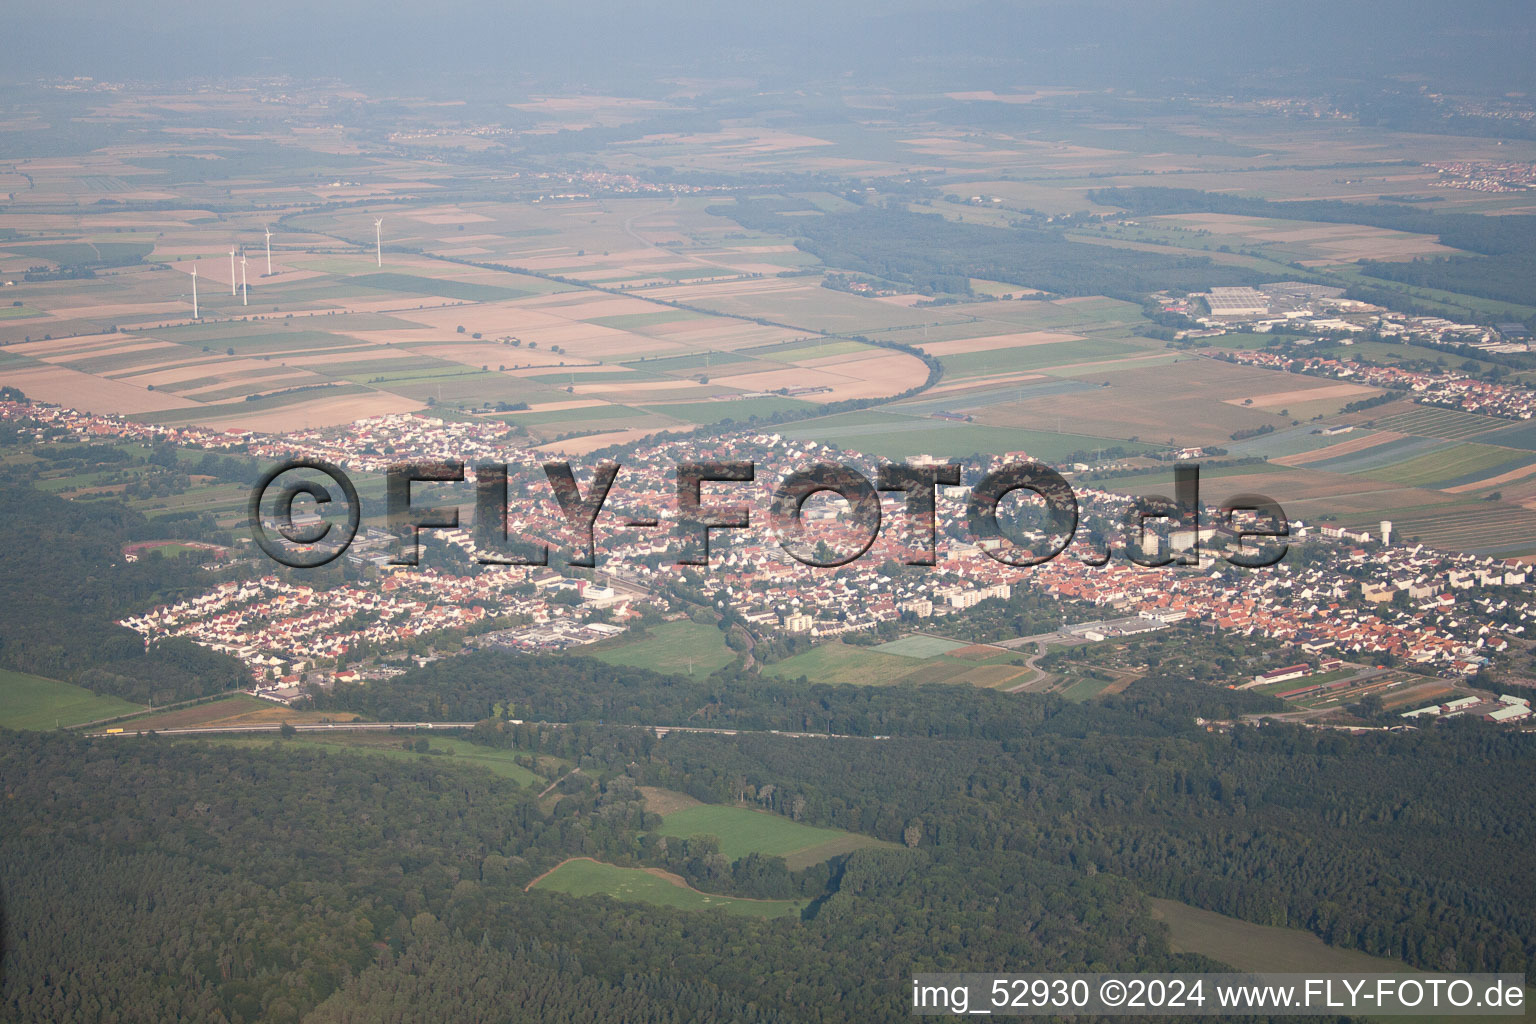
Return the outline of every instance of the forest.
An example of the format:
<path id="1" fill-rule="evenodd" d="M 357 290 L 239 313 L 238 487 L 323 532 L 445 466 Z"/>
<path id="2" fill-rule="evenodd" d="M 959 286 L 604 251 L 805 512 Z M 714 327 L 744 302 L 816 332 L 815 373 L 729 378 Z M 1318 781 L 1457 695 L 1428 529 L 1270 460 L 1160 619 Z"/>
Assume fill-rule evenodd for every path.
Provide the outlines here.
<path id="1" fill-rule="evenodd" d="M 1134 215 L 1145 216 L 1203 212 L 1304 221 L 1357 224 L 1399 231 L 1437 236 L 1444 245 L 1480 255 L 1422 258 L 1409 261 L 1362 261 L 1359 265 L 1364 274 L 1384 280 L 1536 306 L 1536 215 L 1518 214 L 1495 216 L 1437 212 L 1401 203 L 1358 204 L 1331 200 L 1303 200 L 1278 203 L 1232 195 L 1171 188 L 1116 188 L 1089 192 L 1093 202 L 1119 207 Z"/>
<path id="2" fill-rule="evenodd" d="M 403 761 L 286 741 L 236 746 L 205 740 L 83 739 L 62 734 L 0 734 L 0 890 L 6 895 L 2 1017 L 19 1021 L 163 1019 L 306 1021 L 448 1018 L 576 1021 L 868 1021 L 904 1018 L 901 978 L 915 970 L 1210 969 L 1202 958 L 1172 953 L 1145 897 L 1164 896 L 1252 921 L 1308 929 L 1330 942 L 1442 970 L 1524 971 L 1536 946 L 1536 898 L 1524 883 L 1532 867 L 1531 783 L 1521 738 L 1469 727 L 1355 737 L 1278 725 L 1208 733 L 1194 717 L 1235 717 L 1266 700 L 1156 674 L 1095 705 L 948 687 L 855 689 L 670 677 L 568 660 L 471 655 L 338 696 L 337 703 L 397 714 L 461 713 L 486 696 L 500 703 L 466 738 L 571 768 L 550 798 L 451 756 Z M 757 853 L 728 864 L 710 837 L 661 843 L 639 788 L 653 785 L 713 804 L 738 804 L 887 841 L 796 871 Z M 759 920 L 524 889 L 543 872 L 571 856 L 677 872 L 706 893 L 810 899 L 800 917 Z M 868 729 L 863 739 L 798 738 L 762 732 L 666 735 L 617 724 L 656 715 L 683 721 L 794 726 L 825 712 L 835 729 Z M 557 712 L 576 725 L 536 724 Z M 713 701 L 723 718 L 695 714 Z"/>
<path id="3" fill-rule="evenodd" d="M 1184 673 L 1146 676 L 1123 693 L 1091 704 L 957 687 L 850 688 L 750 680 L 725 673 L 703 681 L 563 660 L 475 655 L 362 688 L 337 691 L 335 707 L 404 717 L 488 713 L 488 701 L 505 702 L 525 721 L 692 724 L 748 729 L 802 729 L 890 739 L 809 747 L 766 736 L 682 735 L 659 741 L 643 733 L 618 757 L 645 757 L 641 780 L 711 802 L 735 800 L 745 786 L 774 785 L 773 808 L 786 812 L 799 795 L 804 820 L 897 841 L 913 820 L 922 822 L 926 848 L 1033 851 L 1056 863 L 1129 877 L 1147 891 L 1262 923 L 1308 928 L 1332 942 L 1434 968 L 1453 961 L 1463 969 L 1518 970 L 1536 948 L 1536 900 L 1519 888 L 1529 866 L 1532 823 L 1509 808 L 1528 805 L 1536 788 L 1518 768 L 1525 758 L 1520 737 L 1455 726 L 1426 733 L 1351 736 L 1274 726 L 1214 735 L 1196 727 L 1195 718 L 1228 720 L 1273 707 L 1270 698 L 1189 681 Z M 501 722 L 477 728 L 483 740 L 582 760 L 605 726 L 586 730 Z M 1453 792 L 1440 781 L 1453 774 L 1462 782 Z"/>
<path id="4" fill-rule="evenodd" d="M 1092 876 L 1015 851 L 913 849 L 861 851 L 842 857 L 827 891 L 801 919 L 761 921 L 523 890 L 531 878 L 571 855 L 638 863 L 640 815 L 616 765 L 593 771 L 602 781 L 543 810 L 529 791 L 469 767 L 327 754 L 292 748 L 244 749 L 154 740 L 106 742 L 14 733 L 0 735 L 0 869 L 7 931 L 0 1016 L 13 1021 L 173 1020 L 244 1021 L 478 1020 L 627 1022 L 852 1021 L 903 1019 L 903 975 L 918 968 L 1199 969 L 1201 958 L 1172 954 L 1134 886 L 1108 875 Z M 581 733 L 594 758 L 634 758 L 625 735 Z"/>
<path id="5" fill-rule="evenodd" d="M 151 558 L 128 562 L 122 548 L 131 541 L 158 538 L 165 529 L 116 501 L 82 502 L 60 498 L 13 479 L 0 489 L 0 520 L 8 524 L 10 552 L 0 563 L 0 666 L 75 683 L 94 691 L 141 703 L 160 704 L 222 692 L 242 684 L 247 676 L 238 660 L 179 639 L 165 639 L 146 648 L 142 637 L 115 621 L 184 593 L 205 590 L 214 579 L 190 560 Z"/>
<path id="6" fill-rule="evenodd" d="M 872 275 L 926 294 L 945 293 L 970 294 L 970 277 L 995 280 L 1065 296 L 1105 295 L 1139 303 L 1146 293 L 1165 289 L 1188 290 L 1272 280 L 1247 269 L 1219 265 L 1204 257 L 1181 257 L 1068 241 L 1063 231 L 1040 226 L 1001 228 L 954 221 L 937 214 L 926 214 L 888 207 L 865 206 L 851 211 L 813 216 L 784 216 L 772 202 L 744 200 L 728 206 L 710 207 L 710 212 L 732 218 L 745 227 L 794 237 L 796 245 L 831 267 Z"/>

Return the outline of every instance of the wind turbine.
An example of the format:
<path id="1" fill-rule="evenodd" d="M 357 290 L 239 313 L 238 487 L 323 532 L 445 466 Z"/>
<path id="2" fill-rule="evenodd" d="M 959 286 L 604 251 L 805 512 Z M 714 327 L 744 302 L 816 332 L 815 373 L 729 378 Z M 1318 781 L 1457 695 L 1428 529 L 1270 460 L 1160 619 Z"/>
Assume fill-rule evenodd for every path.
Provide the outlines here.
<path id="1" fill-rule="evenodd" d="M 198 272 L 195 262 L 191 272 L 192 283 L 193 313 L 194 319 L 199 319 L 197 291 L 197 280 Z"/>
<path id="2" fill-rule="evenodd" d="M 266 247 L 267 277 L 273 274 L 271 260 L 271 249 L 270 242 L 272 235 L 269 225 L 265 230 L 266 238 Z"/>
<path id="3" fill-rule="evenodd" d="M 245 256 L 242 252 L 240 260 L 241 282 L 242 304 L 248 306 L 248 285 L 246 273 L 246 267 L 247 261 Z"/>
<path id="4" fill-rule="evenodd" d="M 381 269 L 382 265 L 381 232 L 382 218 L 375 218 L 376 238 L 376 254 L 377 264 Z"/>
<path id="5" fill-rule="evenodd" d="M 237 294 L 235 277 L 235 259 L 236 251 L 233 247 L 230 251 L 231 271 L 231 295 L 234 296 Z"/>

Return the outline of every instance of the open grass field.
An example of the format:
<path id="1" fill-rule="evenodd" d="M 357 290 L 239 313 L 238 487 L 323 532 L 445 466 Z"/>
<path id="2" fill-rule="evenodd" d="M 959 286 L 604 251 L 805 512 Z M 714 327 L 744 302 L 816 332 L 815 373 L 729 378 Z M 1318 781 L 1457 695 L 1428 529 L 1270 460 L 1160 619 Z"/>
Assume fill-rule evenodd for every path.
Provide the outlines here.
<path id="1" fill-rule="evenodd" d="M 763 668 L 764 675 L 787 679 L 804 676 L 812 682 L 858 685 L 884 685 L 896 682 L 919 665 L 919 660 L 903 656 L 876 652 L 872 648 L 852 646 L 833 641 L 821 644 L 811 649 Z"/>
<path id="2" fill-rule="evenodd" d="M 1418 974 L 1419 970 L 1402 961 L 1328 945 L 1315 935 L 1300 929 L 1259 925 L 1164 898 L 1150 898 L 1153 916 L 1167 925 L 1173 951 L 1198 953 L 1243 972 L 1308 973 L 1369 973 Z M 1402 1016 L 1368 1015 L 1364 1019 L 1479 1024 L 1536 1020 L 1535 989 L 1527 988 L 1526 1013 L 1513 1015 Z"/>
<path id="3" fill-rule="evenodd" d="M 541 790 L 546 783 L 542 778 L 515 762 L 518 752 L 482 746 L 465 740 L 435 736 L 430 737 L 430 751 L 424 754 L 404 749 L 403 744 L 422 738 L 416 733 L 402 733 L 383 735 L 364 733 L 340 733 L 320 738 L 308 732 L 281 739 L 269 735 L 253 736 L 212 736 L 205 738 L 189 738 L 196 742 L 214 742 L 227 745 L 265 748 L 275 743 L 322 750 L 349 756 L 374 756 L 406 761 L 426 760 L 435 763 L 472 766 L 524 786 L 537 784 Z"/>
<path id="4" fill-rule="evenodd" d="M 591 652 L 592 656 L 611 665 L 643 668 L 661 672 L 706 675 L 730 663 L 737 655 L 725 645 L 724 636 L 719 629 L 687 620 L 680 620 L 651 627 L 646 636 L 614 646 Z"/>
<path id="5" fill-rule="evenodd" d="M 702 835 L 712 835 L 719 839 L 721 854 L 733 861 L 752 853 L 784 857 L 793 871 L 861 847 L 883 845 L 879 840 L 845 831 L 804 825 L 778 814 L 746 808 L 708 804 L 699 804 L 665 815 L 658 832 L 663 835 L 685 838 Z"/>
<path id="6" fill-rule="evenodd" d="M 9 670 L 0 670 L 0 728 L 46 730 L 101 720 L 142 710 L 142 706 L 115 697 L 98 695 L 73 684 Z"/>
<path id="7" fill-rule="evenodd" d="M 799 915 L 805 904 L 801 901 L 775 900 L 753 900 L 705 893 L 692 888 L 680 877 L 657 869 L 625 868 L 585 858 L 576 858 L 565 862 L 536 880 L 529 888 L 562 893 L 578 897 L 604 895 L 626 902 L 637 902 L 686 911 L 720 910 L 733 915 L 756 918 L 773 918 Z"/>
<path id="8" fill-rule="evenodd" d="M 945 638 L 918 634 L 911 634 L 896 640 L 877 645 L 871 649 L 886 654 L 926 659 L 934 656 L 968 649 L 966 644 Z"/>
<path id="9" fill-rule="evenodd" d="M 1227 964 L 1240 971 L 1299 972 L 1345 971 L 1402 973 L 1414 970 L 1401 961 L 1371 956 L 1362 952 L 1330 946 L 1312 933 L 1292 928 L 1262 926 L 1167 899 L 1150 899 L 1153 915 L 1168 925 L 1171 942 L 1175 950 L 1198 953 Z"/>
<path id="10" fill-rule="evenodd" d="M 855 646 L 832 640 L 763 668 L 763 674 L 789 679 L 805 676 L 810 682 L 852 685 L 954 683 L 987 687 L 999 686 L 1022 675 L 1025 670 L 1015 666 L 983 665 L 948 656 L 942 650 L 926 656 L 884 652 L 878 647 Z"/>
<path id="11" fill-rule="evenodd" d="M 1058 692 L 1067 699 L 1077 702 L 1082 702 L 1090 700 L 1100 695 L 1113 684 L 1114 680 L 1103 680 L 1089 677 L 1077 680 Z"/>

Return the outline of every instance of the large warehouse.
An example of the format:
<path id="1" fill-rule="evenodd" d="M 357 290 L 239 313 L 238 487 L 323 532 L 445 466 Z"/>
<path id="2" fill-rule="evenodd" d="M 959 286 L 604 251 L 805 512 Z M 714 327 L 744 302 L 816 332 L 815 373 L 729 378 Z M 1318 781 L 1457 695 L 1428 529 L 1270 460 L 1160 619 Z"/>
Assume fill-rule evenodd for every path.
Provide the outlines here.
<path id="1" fill-rule="evenodd" d="M 1213 287 L 1206 299 L 1214 316 L 1260 316 L 1269 313 L 1269 303 L 1266 297 L 1252 287 Z"/>

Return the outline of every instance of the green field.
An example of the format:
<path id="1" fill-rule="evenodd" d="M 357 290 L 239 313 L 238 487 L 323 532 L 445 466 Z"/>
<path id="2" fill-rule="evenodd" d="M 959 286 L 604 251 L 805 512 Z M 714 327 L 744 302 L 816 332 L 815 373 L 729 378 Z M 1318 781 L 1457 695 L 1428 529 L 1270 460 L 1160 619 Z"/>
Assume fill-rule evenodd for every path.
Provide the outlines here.
<path id="1" fill-rule="evenodd" d="M 803 421 L 784 428 L 781 433 L 792 439 L 818 441 L 878 457 L 900 459 L 922 453 L 948 458 L 978 454 L 997 454 L 1022 450 L 1045 462 L 1059 462 L 1072 453 L 1115 447 L 1135 452 L 1153 451 L 1155 446 L 1114 438 L 950 421 L 888 412 L 858 411 Z"/>
<path id="2" fill-rule="evenodd" d="M 1171 943 L 1176 951 L 1199 953 L 1243 971 L 1290 972 L 1408 972 L 1414 969 L 1400 961 L 1372 956 L 1359 951 L 1330 946 L 1314 934 L 1298 929 L 1259 925 L 1171 900 L 1151 899 L 1153 915 L 1168 924 Z"/>
<path id="3" fill-rule="evenodd" d="M 96 721 L 141 711 L 143 707 L 115 697 L 97 695 L 73 684 L 8 670 L 0 670 L 0 727 L 15 729 L 50 729 Z"/>
<path id="4" fill-rule="evenodd" d="M 985 376 L 1024 370 L 1031 370 L 1118 358 L 1147 352 L 1146 346 L 1099 338 L 1079 340 L 949 355 L 940 358 L 947 378 Z"/>
<path id="5" fill-rule="evenodd" d="M 704 893 L 639 868 L 626 868 L 586 859 L 565 862 L 536 882 L 531 888 L 559 892 L 578 897 L 606 895 L 615 899 L 691 911 L 719 909 L 734 915 L 761 918 L 771 918 L 798 915 L 804 906 L 802 901 L 772 900 L 752 900 Z"/>
<path id="6" fill-rule="evenodd" d="M 1099 696 L 1114 680 L 1104 680 L 1088 677 L 1077 681 L 1060 691 L 1061 695 L 1068 700 L 1079 702 L 1087 701 Z"/>
<path id="7" fill-rule="evenodd" d="M 764 668 L 764 675 L 793 679 L 803 675 L 811 682 L 847 685 L 886 685 L 894 683 L 919 684 L 949 682 L 976 683 L 987 686 L 986 673 L 973 673 L 980 663 L 957 658 L 938 656 L 922 658 L 901 654 L 882 653 L 878 648 L 851 645 L 832 640 Z"/>
<path id="8" fill-rule="evenodd" d="M 1476 443 L 1462 443 L 1451 448 L 1435 451 L 1387 466 L 1366 471 L 1363 475 L 1408 486 L 1452 486 L 1499 474 L 1529 464 L 1533 458 L 1530 453 Z"/>
<path id="9" fill-rule="evenodd" d="M 585 321 L 596 325 L 621 330 L 634 330 L 653 325 L 707 318 L 707 314 L 684 310 L 673 310 L 669 309 L 651 313 L 643 313 L 596 317 Z"/>
<path id="10" fill-rule="evenodd" d="M 740 354 L 753 356 L 763 359 L 781 362 L 846 355 L 878 354 L 879 349 L 859 342 L 842 340 L 825 340 L 812 342 L 794 343 L 786 345 L 766 346 L 744 350 Z"/>
<path id="11" fill-rule="evenodd" d="M 1376 421 L 1375 428 L 1450 440 L 1465 440 L 1509 426 L 1509 421 L 1489 416 L 1429 406 L 1420 406 L 1410 411 L 1397 414 Z"/>
<path id="12" fill-rule="evenodd" d="M 720 851 L 729 860 L 734 861 L 755 852 L 767 855 L 784 857 L 794 870 L 855 849 L 880 844 L 877 840 L 845 831 L 804 825 L 778 814 L 739 807 L 701 804 L 666 815 L 658 832 L 663 835 L 684 838 L 710 834 L 720 840 Z"/>
<path id="13" fill-rule="evenodd" d="M 799 412 L 816 408 L 813 404 L 795 399 L 775 396 L 771 397 L 738 399 L 730 401 L 710 401 L 653 405 L 644 406 L 645 411 L 696 424 L 713 424 L 729 420 L 740 423 L 755 417 L 766 417 L 778 412 Z"/>
<path id="14" fill-rule="evenodd" d="M 873 649 L 882 653 L 922 659 L 937 656 L 969 645 L 965 643 L 940 637 L 917 634 L 909 634 L 898 639 L 877 645 Z"/>
<path id="15" fill-rule="evenodd" d="M 1153 916 L 1167 924 L 1172 951 L 1198 953 L 1243 972 L 1304 973 L 1371 973 L 1416 974 L 1419 970 L 1401 961 L 1369 955 L 1363 952 L 1328 945 L 1316 935 L 1300 929 L 1259 925 L 1175 901 L 1150 898 Z M 1428 1022 L 1439 1020 L 1473 1024 L 1536 1019 L 1532 997 L 1536 990 L 1527 987 L 1526 1014 L 1506 1016 L 1478 1015 L 1391 1017 L 1371 1014 L 1367 1019 Z"/>
<path id="16" fill-rule="evenodd" d="M 436 296 L 467 301 L 482 302 L 521 298 L 534 294 L 528 290 L 398 273 L 379 272 L 346 278 L 346 284 L 389 293 L 401 293 L 423 296 Z"/>
<path id="17" fill-rule="evenodd" d="M 446 765 L 471 765 L 524 786 L 536 784 L 542 789 L 546 781 L 515 762 L 518 751 L 488 747 L 455 738 L 431 737 L 428 754 L 405 750 L 403 744 L 421 738 L 419 734 L 397 734 L 384 738 L 372 734 L 339 732 L 316 738 L 314 733 L 303 733 L 280 740 L 273 739 L 270 735 L 242 737 L 195 737 L 198 742 L 214 742 L 227 745 L 267 747 L 275 742 L 346 755 L 369 755 L 401 760 L 427 760 Z"/>
<path id="18" fill-rule="evenodd" d="M 583 424 L 594 420 L 631 419 L 639 415 L 635 409 L 620 405 L 595 405 L 578 408 L 512 412 L 494 417 L 512 423 L 533 426 L 568 423 Z"/>
<path id="19" fill-rule="evenodd" d="M 813 682 L 859 685 L 883 685 L 895 682 L 919 665 L 919 661 L 905 656 L 879 653 L 868 647 L 860 647 L 834 642 L 828 642 L 763 668 L 763 675 L 787 679 L 803 676 Z"/>
<path id="20" fill-rule="evenodd" d="M 731 663 L 737 655 L 725 645 L 724 636 L 715 626 L 681 620 L 651 627 L 645 635 L 633 640 L 624 640 L 615 646 L 591 652 L 592 656 L 611 665 L 644 668 L 659 672 L 686 673 L 706 675 Z"/>

